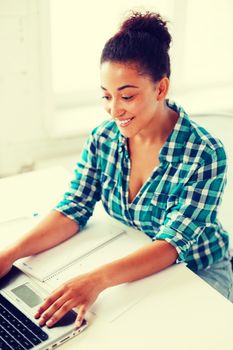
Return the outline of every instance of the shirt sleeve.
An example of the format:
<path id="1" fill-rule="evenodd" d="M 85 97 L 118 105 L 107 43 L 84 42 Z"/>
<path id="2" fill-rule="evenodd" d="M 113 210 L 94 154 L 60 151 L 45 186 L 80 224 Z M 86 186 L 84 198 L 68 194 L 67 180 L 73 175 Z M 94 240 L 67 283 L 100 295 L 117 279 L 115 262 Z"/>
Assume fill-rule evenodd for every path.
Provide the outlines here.
<path id="1" fill-rule="evenodd" d="M 88 220 L 93 213 L 94 207 L 96 203 L 100 198 L 101 189 L 99 172 L 97 168 L 97 148 L 95 138 L 95 128 L 92 133 L 86 142 L 81 155 L 80 160 L 76 165 L 74 172 L 74 177 L 70 184 L 70 188 L 68 192 L 65 193 L 63 199 L 59 202 L 55 208 L 57 210 L 78 223 L 81 229 L 85 226 Z"/>
<path id="2" fill-rule="evenodd" d="M 203 165 L 199 165 L 196 170 L 183 187 L 180 194 L 172 207 L 168 210 L 163 223 L 153 240 L 160 239 L 165 240 L 176 248 L 178 255 L 177 262 L 185 261 L 187 255 L 192 245 L 196 243 L 197 239 L 205 228 L 214 224 L 217 215 L 217 211 L 222 199 L 222 195 L 226 184 L 226 154 L 223 147 L 218 147 Z"/>

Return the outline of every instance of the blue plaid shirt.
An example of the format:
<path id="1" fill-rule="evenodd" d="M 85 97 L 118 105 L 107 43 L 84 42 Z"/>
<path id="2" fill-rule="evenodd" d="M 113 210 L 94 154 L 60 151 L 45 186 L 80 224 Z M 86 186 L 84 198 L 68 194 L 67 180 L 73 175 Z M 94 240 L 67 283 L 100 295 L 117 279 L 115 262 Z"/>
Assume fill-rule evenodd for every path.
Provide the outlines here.
<path id="1" fill-rule="evenodd" d="M 179 118 L 174 128 L 159 153 L 160 164 L 152 173 L 150 177 L 144 184 L 132 202 L 128 202 L 128 190 L 130 170 L 130 160 L 127 148 L 127 140 L 120 132 L 114 120 L 104 122 L 93 130 L 84 147 L 81 158 L 77 165 L 74 178 L 71 182 L 70 190 L 64 194 L 63 200 L 57 205 L 56 209 L 77 222 L 83 228 L 92 214 L 94 209 L 95 203 L 101 199 L 104 207 L 108 214 L 125 224 L 133 227 L 142 231 L 154 240 L 161 239 L 167 241 L 176 248 L 178 255 L 177 262 L 184 262 L 194 271 L 200 270 L 221 259 L 226 253 L 229 243 L 228 235 L 217 218 L 218 209 L 226 182 L 226 155 L 223 145 L 219 139 L 215 138 L 202 127 L 190 119 L 182 108 L 170 100 L 166 100 L 167 105 L 179 114 Z"/>

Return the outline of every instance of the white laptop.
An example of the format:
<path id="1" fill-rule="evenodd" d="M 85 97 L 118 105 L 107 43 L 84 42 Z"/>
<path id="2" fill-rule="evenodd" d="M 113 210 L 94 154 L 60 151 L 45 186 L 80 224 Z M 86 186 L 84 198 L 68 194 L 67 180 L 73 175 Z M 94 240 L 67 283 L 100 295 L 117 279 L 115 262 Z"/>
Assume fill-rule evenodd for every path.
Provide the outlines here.
<path id="1" fill-rule="evenodd" d="M 43 287 L 32 278 L 28 276 L 13 266 L 13 270 L 0 280 L 0 349 L 3 350 L 48 349 L 52 349 L 68 340 L 84 330 L 87 326 L 87 322 L 85 319 L 79 328 L 75 328 L 74 323 L 77 315 L 75 311 L 71 311 L 61 320 L 51 328 L 38 326 L 38 322 L 34 319 L 34 315 L 43 300 L 50 292 Z"/>

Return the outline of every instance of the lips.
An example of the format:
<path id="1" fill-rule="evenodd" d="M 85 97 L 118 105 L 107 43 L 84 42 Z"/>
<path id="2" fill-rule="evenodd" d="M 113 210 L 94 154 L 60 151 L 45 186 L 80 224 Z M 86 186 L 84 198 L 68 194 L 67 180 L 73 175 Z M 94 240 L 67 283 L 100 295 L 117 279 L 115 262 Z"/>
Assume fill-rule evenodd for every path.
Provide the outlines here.
<path id="1" fill-rule="evenodd" d="M 122 120 L 117 119 L 116 121 L 119 126 L 121 127 L 125 127 L 129 125 L 134 118 L 133 116 L 132 118 L 128 118 L 123 120 L 121 119 Z"/>

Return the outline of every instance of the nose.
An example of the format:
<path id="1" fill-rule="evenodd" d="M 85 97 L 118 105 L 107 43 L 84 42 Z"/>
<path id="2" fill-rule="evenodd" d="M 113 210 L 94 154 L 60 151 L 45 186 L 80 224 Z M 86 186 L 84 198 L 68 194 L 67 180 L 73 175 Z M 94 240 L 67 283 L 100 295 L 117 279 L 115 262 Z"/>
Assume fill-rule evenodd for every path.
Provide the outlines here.
<path id="1" fill-rule="evenodd" d="M 108 107 L 108 112 L 111 116 L 113 118 L 117 118 L 123 116 L 125 112 L 123 108 L 122 107 L 119 102 L 113 101 L 112 100 Z"/>

